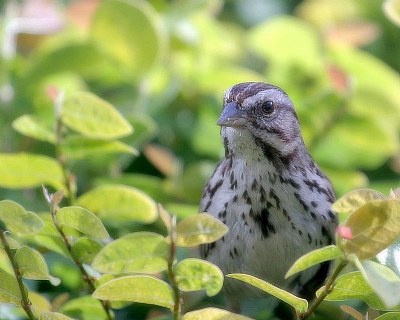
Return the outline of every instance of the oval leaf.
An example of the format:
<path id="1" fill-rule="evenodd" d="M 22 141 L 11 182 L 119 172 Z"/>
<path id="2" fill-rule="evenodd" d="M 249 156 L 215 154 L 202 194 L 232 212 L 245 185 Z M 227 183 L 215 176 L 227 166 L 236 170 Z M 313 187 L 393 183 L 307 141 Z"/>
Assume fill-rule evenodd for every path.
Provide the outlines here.
<path id="1" fill-rule="evenodd" d="M 371 258 L 394 242 L 400 234 L 400 200 L 390 200 L 372 201 L 364 205 L 351 214 L 346 223 L 346 226 L 350 227 L 352 234 L 352 239 L 344 241 L 341 247 L 348 254 L 354 253 L 358 258 L 363 259 Z"/>
<path id="2" fill-rule="evenodd" d="M 175 266 L 175 276 L 180 290 L 186 292 L 202 290 L 206 290 L 206 294 L 209 296 L 213 296 L 219 293 L 223 285 L 223 274 L 219 268 L 215 265 L 206 261 L 198 259 L 184 259 Z"/>
<path id="3" fill-rule="evenodd" d="M 87 92 L 76 92 L 65 97 L 64 99 L 61 113 L 61 117 L 64 124 L 75 131 L 87 137 L 97 139 L 113 139 L 129 135 L 133 130 L 131 126 L 111 104 L 91 93 Z"/>
<path id="4" fill-rule="evenodd" d="M 341 301 L 351 299 L 358 299 L 363 301 L 369 305 L 372 308 L 379 310 L 389 310 L 370 286 L 364 279 L 360 271 L 356 271 L 341 275 L 335 282 L 334 287 L 327 296 L 324 300 L 331 301 Z M 325 288 L 323 287 L 316 292 L 318 297 Z"/>
<path id="5" fill-rule="evenodd" d="M 31 248 L 27 246 L 23 246 L 19 248 L 15 254 L 15 259 L 17 263 L 19 269 L 23 277 L 27 279 L 40 280 L 48 280 L 54 285 L 60 285 L 60 279 L 53 277 L 49 274 L 48 268 L 46 262 L 44 258 L 38 251 Z"/>
<path id="6" fill-rule="evenodd" d="M 72 255 L 81 262 L 88 264 L 91 264 L 93 260 L 98 253 L 103 247 L 100 243 L 93 239 L 85 237 L 80 237 L 73 243 L 72 248 Z"/>
<path id="7" fill-rule="evenodd" d="M 35 213 L 25 210 L 22 206 L 17 203 L 10 200 L 2 200 L 0 203 L 0 219 L 6 226 L 8 231 L 23 235 L 29 234 L 33 234 L 39 232 L 43 227 L 43 221 Z"/>
<path id="8" fill-rule="evenodd" d="M 11 303 L 15 305 L 19 306 L 21 302 L 21 293 L 19 289 L 18 283 L 15 277 L 4 271 L 4 270 L 0 269 L 0 302 L 5 303 Z"/>
<path id="9" fill-rule="evenodd" d="M 72 206 L 68 207 L 64 207 L 59 210 L 56 215 L 57 220 L 59 224 L 63 226 L 67 226 L 80 232 L 86 235 L 96 238 L 105 238 L 109 237 L 108 233 L 104 226 L 98 217 L 94 214 L 88 210 L 84 208 L 76 206 Z"/>
<path id="10" fill-rule="evenodd" d="M 299 272 L 307 269 L 317 264 L 327 261 L 336 259 L 343 256 L 342 252 L 337 246 L 333 245 L 328 246 L 314 250 L 304 255 L 297 259 L 288 271 L 285 276 L 285 279 Z"/>
<path id="11" fill-rule="evenodd" d="M 39 186 L 44 184 L 48 184 L 52 186 L 56 189 L 64 189 L 63 184 L 64 178 L 62 169 L 58 163 L 53 159 L 49 157 L 24 153 L 18 153 L 14 154 L 0 154 L 0 186 L 7 188 L 27 188 Z"/>
<path id="12" fill-rule="evenodd" d="M 203 309 L 197 310 L 189 312 L 184 315 L 182 320 L 203 320 L 207 319 L 218 320 L 251 320 L 252 318 L 247 317 L 243 315 L 236 314 L 228 311 L 216 308 L 205 308 Z"/>
<path id="13" fill-rule="evenodd" d="M 378 317 L 374 319 L 376 320 L 396 320 L 400 319 L 400 312 L 389 312 L 382 315 Z"/>
<path id="14" fill-rule="evenodd" d="M 131 272 L 142 273 L 154 273 L 164 271 L 167 267 L 167 260 L 169 252 L 169 246 L 164 237 L 156 233 L 144 232 L 136 232 L 138 233 L 129 234 L 112 242 L 103 248 L 95 258 L 92 265 L 93 268 L 101 272 L 106 273 L 118 274 Z"/>
<path id="15" fill-rule="evenodd" d="M 51 129 L 49 125 L 45 124 L 43 120 L 33 115 L 24 115 L 13 121 L 12 125 L 15 130 L 24 135 L 33 138 L 43 141 L 46 141 L 54 144 L 56 140 L 55 134 Z"/>
<path id="16" fill-rule="evenodd" d="M 376 200 L 382 200 L 386 197 L 381 193 L 372 189 L 364 188 L 362 189 L 358 189 L 347 193 L 337 200 L 332 206 L 332 208 L 335 212 L 349 214 L 353 212 L 365 204 L 371 201 Z"/>
<path id="17" fill-rule="evenodd" d="M 308 308 L 308 304 L 307 300 L 298 297 L 265 281 L 257 278 L 253 276 L 245 274 L 228 274 L 227 277 L 237 279 L 256 287 L 270 294 L 292 306 L 298 313 L 305 312 Z"/>
<path id="18" fill-rule="evenodd" d="M 228 232 L 228 228 L 220 221 L 212 216 L 206 213 L 202 213 L 195 215 L 191 216 L 181 221 L 177 224 L 176 231 L 176 246 L 188 247 L 195 246 L 202 244 L 214 242 L 220 238 Z"/>
<path id="19" fill-rule="evenodd" d="M 85 296 L 70 300 L 63 304 L 59 310 L 61 312 L 64 314 L 74 318 L 75 319 L 107 319 L 107 316 L 99 300 L 96 299 L 91 296 Z"/>
<path id="20" fill-rule="evenodd" d="M 146 223 L 153 223 L 157 217 L 157 208 L 155 202 L 149 197 L 146 194 L 135 188 L 122 185 L 102 185 L 84 194 L 76 200 L 76 204 L 86 208 L 94 212 L 102 218 L 109 220 L 111 222 L 119 222 L 134 221 Z"/>
<path id="21" fill-rule="evenodd" d="M 382 300 L 388 308 L 392 308 L 400 305 L 400 277 L 393 271 L 389 268 L 385 266 L 370 260 L 362 261 L 356 260 L 356 264 L 364 278 L 371 287 Z"/>
<path id="22" fill-rule="evenodd" d="M 164 32 L 159 26 L 159 19 L 157 14 L 151 6 L 144 1 L 118 1 L 113 0 L 102 2 L 95 14 L 92 25 L 92 36 L 98 45 L 120 68 L 123 73 L 129 72 L 130 75 L 135 77 L 149 71 L 152 65 L 159 59 L 164 47 Z"/>
<path id="23" fill-rule="evenodd" d="M 118 301 L 126 301 L 143 303 L 156 305 L 172 309 L 174 305 L 174 295 L 170 286 L 165 282 L 155 277 L 144 275 L 135 275 L 131 276 L 126 276 L 111 280 L 100 286 L 93 294 L 94 297 L 101 300 Z"/>

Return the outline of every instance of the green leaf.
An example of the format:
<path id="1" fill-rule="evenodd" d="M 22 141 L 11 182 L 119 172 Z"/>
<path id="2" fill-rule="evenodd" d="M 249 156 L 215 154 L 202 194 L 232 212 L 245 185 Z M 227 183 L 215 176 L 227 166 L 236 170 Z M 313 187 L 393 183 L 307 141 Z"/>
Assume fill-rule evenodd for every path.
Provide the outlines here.
<path id="1" fill-rule="evenodd" d="M 93 260 L 98 253 L 103 247 L 100 243 L 93 239 L 86 237 L 80 237 L 73 243 L 72 248 L 72 255 L 76 258 L 81 262 L 88 264 L 92 264 Z"/>
<path id="2" fill-rule="evenodd" d="M 213 296 L 217 294 L 221 291 L 223 284 L 223 274 L 219 268 L 215 265 L 206 261 L 198 259 L 184 259 L 175 266 L 175 276 L 180 290 L 186 292 L 202 290 L 206 290 L 206 294 L 209 296 Z"/>
<path id="3" fill-rule="evenodd" d="M 377 320 L 396 320 L 400 319 L 400 312 L 388 312 L 374 319 Z"/>
<path id="4" fill-rule="evenodd" d="M 95 320 L 98 319 L 106 319 L 107 317 L 105 312 L 100 302 L 96 299 L 91 296 L 85 296 L 70 300 L 63 304 L 59 310 L 62 313 L 75 319 Z"/>
<path id="5" fill-rule="evenodd" d="M 7 243 L 11 250 L 12 249 L 17 249 L 21 246 L 19 242 L 16 240 L 10 237 L 6 236 L 5 238 L 6 238 Z M 0 242 L 0 248 L 4 248 L 4 246 L 2 242 Z"/>
<path id="6" fill-rule="evenodd" d="M 117 154 L 121 153 L 134 155 L 138 155 L 138 151 L 130 146 L 122 142 L 118 141 L 112 141 L 98 140 L 85 137 L 77 135 L 71 135 L 66 137 L 63 141 L 62 146 L 63 153 L 67 159 L 72 160 L 77 160 L 87 158 L 94 156 L 109 154 Z"/>
<path id="7" fill-rule="evenodd" d="M 169 246 L 164 237 L 156 233 L 144 232 L 137 232 L 122 237 L 112 242 L 103 248 L 95 258 L 92 265 L 93 268 L 103 273 L 108 273 L 117 274 L 133 272 L 140 273 L 154 273 L 164 271 L 167 267 L 167 261 L 169 250 Z"/>
<path id="8" fill-rule="evenodd" d="M 77 230 L 82 233 L 89 236 L 100 239 L 109 237 L 108 233 L 101 221 L 97 216 L 88 210 L 84 208 L 76 206 L 71 206 L 69 207 L 64 207 L 59 210 L 56 215 L 56 218 L 59 224 Z"/>
<path id="9" fill-rule="evenodd" d="M 64 188 L 63 184 L 64 178 L 62 169 L 56 161 L 50 157 L 25 153 L 17 153 L 13 154 L 0 154 L 0 186 L 6 188 L 29 188 L 39 186 L 44 184 L 48 184 L 52 186 L 56 189 L 62 189 Z"/>
<path id="10" fill-rule="evenodd" d="M 390 200 L 377 200 L 369 202 L 361 207 L 351 214 L 346 223 L 346 226 L 350 227 L 353 237 L 349 240 L 345 240 L 340 248 L 348 254 L 353 253 L 360 259 L 368 259 L 373 257 L 394 242 L 400 234 L 400 200 Z"/>
<path id="11" fill-rule="evenodd" d="M 211 320 L 251 320 L 252 318 L 247 317 L 243 315 L 233 313 L 226 310 L 224 310 L 216 308 L 213 308 L 209 307 L 211 308 L 206 308 L 189 312 L 184 315 L 182 319 L 183 320 L 206 320 L 204 319 Z"/>
<path id="12" fill-rule="evenodd" d="M 76 204 L 86 208 L 97 214 L 100 218 L 114 222 L 119 222 L 126 223 L 126 221 L 134 221 L 146 223 L 151 223 L 155 221 L 157 217 L 157 211 L 155 202 L 145 194 L 139 190 L 134 188 L 122 185 L 102 185 L 84 194 L 76 200 Z"/>
<path id="13" fill-rule="evenodd" d="M 227 277 L 237 279 L 256 287 L 270 294 L 292 306 L 298 313 L 305 312 L 308 308 L 308 304 L 307 300 L 298 297 L 265 281 L 257 278 L 253 276 L 245 274 L 241 274 L 235 273 L 237 274 L 228 274 Z"/>
<path id="14" fill-rule="evenodd" d="M 156 305 L 172 309 L 174 305 L 174 295 L 170 286 L 165 282 L 155 277 L 144 275 L 134 275 L 130 276 L 126 276 L 111 280 L 100 286 L 93 294 L 95 298 L 103 300 L 116 301 L 126 301 L 143 303 Z"/>
<path id="15" fill-rule="evenodd" d="M 44 258 L 38 251 L 27 246 L 23 246 L 17 250 L 15 254 L 15 259 L 17 263 L 19 269 L 23 277 L 27 279 L 40 280 L 49 280 L 52 284 L 56 286 L 60 284 L 60 279 L 51 276 L 48 269 L 47 264 Z"/>
<path id="16" fill-rule="evenodd" d="M 351 299 L 358 299 L 363 301 L 369 305 L 372 308 L 379 310 L 389 310 L 370 286 L 364 279 L 363 275 L 358 271 L 347 273 L 338 277 L 334 284 L 334 288 L 330 292 L 324 300 L 331 301 L 341 301 Z M 317 296 L 319 296 L 324 289 L 324 287 L 317 290 Z"/>
<path id="17" fill-rule="evenodd" d="M 41 313 L 52 310 L 52 306 L 50 302 L 42 295 L 38 293 L 33 291 L 29 291 L 28 296 L 29 300 L 32 304 L 32 310 L 35 316 L 38 317 Z"/>
<path id="18" fill-rule="evenodd" d="M 62 239 L 55 227 L 50 215 L 50 213 L 43 213 L 38 216 L 42 219 L 44 224 L 43 228 L 40 232 L 36 233 L 31 236 L 24 238 L 28 241 L 35 244 L 40 247 L 44 247 L 45 248 L 58 253 L 70 259 L 70 256 Z"/>
<path id="19" fill-rule="evenodd" d="M 11 303 L 15 305 L 20 306 L 21 300 L 21 293 L 19 289 L 18 283 L 15 277 L 0 269 L 0 302 L 5 303 Z M 28 290 L 25 287 L 26 291 Z"/>
<path id="20" fill-rule="evenodd" d="M 109 140 L 129 135 L 133 130 L 131 126 L 111 104 L 91 93 L 87 92 L 77 92 L 67 95 L 64 99 L 61 114 L 62 121 L 65 125 L 86 137 L 94 139 L 104 139 Z"/>
<path id="21" fill-rule="evenodd" d="M 15 202 L 10 200 L 2 200 L 0 203 L 0 219 L 6 226 L 7 230 L 13 233 L 16 233 L 22 235 L 33 234 L 39 232 L 43 227 L 43 222 L 38 215 L 32 212 L 25 210 L 22 206 Z"/>
<path id="22" fill-rule="evenodd" d="M 147 3 L 143 1 L 134 0 L 128 1 L 114 1 L 112 0 L 101 3 L 93 19 L 91 33 L 93 38 L 97 44 L 109 57 L 118 66 L 122 73 L 135 77 L 139 77 L 144 73 L 148 72 L 151 68 L 159 59 L 164 50 L 165 35 L 160 25 L 159 17 L 152 7 Z"/>
<path id="23" fill-rule="evenodd" d="M 370 260 L 361 261 L 361 262 L 357 259 L 355 264 L 357 266 L 364 278 L 371 287 L 382 300 L 388 308 L 392 308 L 400 305 L 400 277 L 396 275 L 396 273 L 389 268 L 383 265 Z"/>
<path id="24" fill-rule="evenodd" d="M 42 313 L 41 313 L 39 317 L 39 320 L 73 320 L 73 319 L 67 316 L 60 313 L 47 311 Z"/>
<path id="25" fill-rule="evenodd" d="M 214 242 L 220 238 L 228 232 L 228 228 L 221 222 L 210 215 L 206 213 L 202 213 L 195 215 L 191 216 L 179 222 L 176 227 L 176 246 L 187 247 L 196 246 L 202 244 Z"/>
<path id="26" fill-rule="evenodd" d="M 18 132 L 26 136 L 37 139 L 43 141 L 49 142 L 54 144 L 56 140 L 55 134 L 53 129 L 40 118 L 33 115 L 26 114 L 14 120 L 12 124 L 13 128 Z"/>
<path id="27" fill-rule="evenodd" d="M 307 269 L 317 264 L 327 261 L 336 259 L 343 256 L 342 252 L 337 246 L 333 245 L 329 245 L 312 251 L 298 258 L 287 272 L 284 278 L 287 278 L 299 272 Z"/>
<path id="28" fill-rule="evenodd" d="M 347 193 L 337 200 L 332 206 L 332 208 L 335 212 L 349 214 L 369 202 L 375 200 L 382 200 L 386 197 L 381 193 L 372 189 L 363 188 L 361 189 L 354 190 Z"/>

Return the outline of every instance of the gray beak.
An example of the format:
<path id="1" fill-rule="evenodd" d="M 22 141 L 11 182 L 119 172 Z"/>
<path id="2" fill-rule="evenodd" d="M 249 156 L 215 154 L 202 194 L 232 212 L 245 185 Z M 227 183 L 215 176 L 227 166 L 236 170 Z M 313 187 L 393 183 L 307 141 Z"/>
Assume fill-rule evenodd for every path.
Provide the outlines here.
<path id="1" fill-rule="evenodd" d="M 237 108 L 237 103 L 235 102 L 230 102 L 225 105 L 221 115 L 216 123 L 221 126 L 234 127 L 238 127 L 243 126 L 246 122 L 245 113 L 241 110 Z"/>

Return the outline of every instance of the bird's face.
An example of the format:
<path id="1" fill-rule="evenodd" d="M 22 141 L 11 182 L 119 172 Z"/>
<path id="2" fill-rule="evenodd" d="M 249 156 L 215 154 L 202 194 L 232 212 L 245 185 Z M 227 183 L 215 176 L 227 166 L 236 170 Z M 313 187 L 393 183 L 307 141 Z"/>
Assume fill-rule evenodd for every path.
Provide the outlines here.
<path id="1" fill-rule="evenodd" d="M 224 139 L 225 146 L 235 153 L 235 148 L 244 149 L 246 146 L 242 144 L 251 144 L 251 140 L 255 138 L 264 144 L 273 148 L 283 154 L 289 154 L 297 144 L 302 142 L 300 131 L 299 122 L 292 103 L 286 93 L 279 88 L 271 85 L 259 82 L 238 83 L 226 91 L 224 97 L 224 105 L 222 113 L 218 121 L 218 125 L 222 127 L 221 134 Z"/>

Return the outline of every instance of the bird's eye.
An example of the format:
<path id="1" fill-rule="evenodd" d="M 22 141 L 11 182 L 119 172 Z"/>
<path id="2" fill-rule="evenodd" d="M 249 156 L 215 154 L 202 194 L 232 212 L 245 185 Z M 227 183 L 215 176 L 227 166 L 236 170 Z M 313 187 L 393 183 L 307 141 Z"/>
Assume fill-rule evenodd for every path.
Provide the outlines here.
<path id="1" fill-rule="evenodd" d="M 261 104 L 261 108 L 263 113 L 268 115 L 272 113 L 273 112 L 275 108 L 274 103 L 272 100 L 266 100 Z"/>

